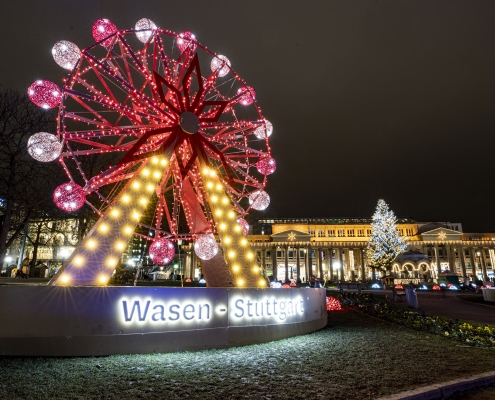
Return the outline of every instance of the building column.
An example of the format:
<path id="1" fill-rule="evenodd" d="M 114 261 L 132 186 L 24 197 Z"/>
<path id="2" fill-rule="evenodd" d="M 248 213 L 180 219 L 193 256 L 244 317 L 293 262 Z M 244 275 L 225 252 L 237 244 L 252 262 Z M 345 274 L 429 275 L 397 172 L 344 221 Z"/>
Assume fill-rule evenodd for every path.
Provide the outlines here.
<path id="1" fill-rule="evenodd" d="M 439 254 L 439 248 L 437 244 L 435 244 L 434 247 L 435 256 L 437 269 L 437 279 L 441 271 L 440 259 Z"/>
<path id="2" fill-rule="evenodd" d="M 307 252 L 308 266 L 308 281 L 314 275 L 313 270 L 313 265 L 312 267 L 313 262 L 312 257 L 312 248 L 309 244 L 308 246 Z"/>
<path id="3" fill-rule="evenodd" d="M 328 250 L 328 272 L 330 275 L 329 280 L 333 282 L 333 249 L 330 247 Z"/>
<path id="4" fill-rule="evenodd" d="M 308 265 L 309 245 L 306 245 L 305 250 L 305 281 L 308 282 L 309 282 L 309 269 Z"/>
<path id="5" fill-rule="evenodd" d="M 361 259 L 361 280 L 363 281 L 367 280 L 367 276 L 365 276 L 365 252 L 363 248 L 360 249 Z"/>
<path id="6" fill-rule="evenodd" d="M 477 272 L 477 267 L 476 262 L 477 264 L 475 250 L 473 247 L 469 247 L 469 251 L 471 263 L 472 270 L 473 276 L 475 280 L 478 279 Z"/>
<path id="7" fill-rule="evenodd" d="M 479 250 L 480 252 L 480 258 L 482 271 L 483 275 L 483 279 L 484 281 L 488 281 L 489 280 L 488 278 L 486 265 L 485 258 L 484 250 L 481 246 Z"/>
<path id="8" fill-rule="evenodd" d="M 323 252 L 321 248 L 319 248 L 317 249 L 318 253 L 318 272 L 320 281 L 324 280 L 323 279 L 323 261 L 322 254 Z"/>
<path id="9" fill-rule="evenodd" d="M 459 246 L 458 249 L 459 260 L 460 262 L 463 279 L 467 277 L 466 267 L 464 257 L 464 248 L 461 246 Z"/>
<path id="10" fill-rule="evenodd" d="M 300 248 L 298 245 L 296 248 L 297 253 L 296 256 L 296 268 L 297 280 L 300 281 L 301 281 L 300 268 Z"/>
<path id="11" fill-rule="evenodd" d="M 272 246 L 272 274 L 275 280 L 278 280 L 277 271 L 277 246 Z"/>
<path id="12" fill-rule="evenodd" d="M 340 248 L 336 248 L 336 254 L 339 264 L 337 275 L 337 278 L 343 282 L 344 281 L 343 262 L 342 251 L 344 251 Z"/>
<path id="13" fill-rule="evenodd" d="M 261 260 L 263 272 L 264 270 L 266 275 L 267 275 L 266 262 L 266 248 L 264 247 L 262 247 L 262 255 Z"/>
<path id="14" fill-rule="evenodd" d="M 285 277 L 284 282 L 285 284 L 288 280 L 289 282 L 289 272 L 288 267 L 289 269 L 288 262 L 288 252 L 289 248 L 288 245 L 286 245 L 284 246 L 285 258 Z"/>
<path id="15" fill-rule="evenodd" d="M 447 254 L 449 265 L 449 270 L 454 273 L 456 273 L 457 269 L 456 267 L 455 258 L 453 253 L 454 251 L 452 246 L 450 245 L 445 245 L 445 246 L 447 250 Z"/>

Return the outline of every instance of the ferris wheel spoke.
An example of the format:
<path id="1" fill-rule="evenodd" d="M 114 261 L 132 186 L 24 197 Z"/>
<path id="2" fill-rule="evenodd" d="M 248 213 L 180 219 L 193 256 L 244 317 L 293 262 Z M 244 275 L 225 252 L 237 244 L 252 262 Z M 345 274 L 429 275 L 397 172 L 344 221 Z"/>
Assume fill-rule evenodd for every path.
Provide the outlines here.
<path id="1" fill-rule="evenodd" d="M 69 92 L 69 90 L 66 92 L 70 94 L 72 99 L 74 100 L 91 113 L 95 116 L 102 122 L 99 123 L 102 123 L 108 127 L 112 127 L 113 125 L 99 113 L 88 105 L 88 104 L 82 101 L 76 93 L 78 93 L 71 90 Z M 81 95 L 83 94 L 78 94 Z"/>
<path id="2" fill-rule="evenodd" d="M 163 110 L 156 104 L 145 95 L 138 92 L 124 80 L 118 77 L 113 71 L 109 69 L 95 58 L 88 54 L 87 57 L 92 59 L 94 63 L 98 64 L 108 75 L 112 77 L 120 83 L 124 88 L 126 90 L 134 97 L 134 96 L 138 98 L 148 105 L 147 106 L 168 118 L 173 121 L 173 116 Z"/>
<path id="3" fill-rule="evenodd" d="M 153 70 L 158 70 L 157 65 L 158 57 L 156 57 L 157 51 L 160 55 L 163 66 L 165 79 L 172 80 L 171 72 L 168 65 L 169 60 L 165 53 L 162 40 L 157 30 L 155 37 L 153 53 L 154 54 L 153 59 Z"/>

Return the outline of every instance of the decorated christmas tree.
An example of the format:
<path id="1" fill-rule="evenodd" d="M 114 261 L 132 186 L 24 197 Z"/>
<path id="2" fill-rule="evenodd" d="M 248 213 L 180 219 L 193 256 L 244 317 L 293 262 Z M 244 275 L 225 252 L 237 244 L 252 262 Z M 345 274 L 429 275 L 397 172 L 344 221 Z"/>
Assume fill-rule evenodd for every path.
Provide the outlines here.
<path id="1" fill-rule="evenodd" d="M 367 254 L 368 264 L 373 268 L 373 280 L 375 277 L 375 270 L 377 269 L 383 272 L 390 272 L 392 263 L 398 255 L 406 249 L 407 245 L 397 229 L 397 219 L 393 212 L 389 208 L 388 204 L 381 198 L 378 202 L 375 212 L 372 218 L 371 231 L 370 239 L 367 250 Z"/>

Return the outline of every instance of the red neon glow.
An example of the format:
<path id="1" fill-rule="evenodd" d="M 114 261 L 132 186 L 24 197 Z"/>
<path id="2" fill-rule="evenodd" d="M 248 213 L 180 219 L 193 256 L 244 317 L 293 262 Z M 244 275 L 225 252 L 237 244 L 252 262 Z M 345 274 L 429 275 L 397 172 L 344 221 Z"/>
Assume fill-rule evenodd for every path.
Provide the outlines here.
<path id="1" fill-rule="evenodd" d="M 95 41 L 98 42 L 114 34 L 118 31 L 117 27 L 111 21 L 107 19 L 100 19 L 95 21 L 92 27 L 92 34 Z M 105 47 L 110 47 L 113 41 L 115 40 L 113 36 L 102 42 L 101 45 Z"/>
<path id="2" fill-rule="evenodd" d="M 267 157 L 267 158 L 262 159 L 256 163 L 256 165 L 258 172 L 264 175 L 270 175 L 274 173 L 276 169 L 276 164 L 275 160 L 271 157 Z"/>
<path id="3" fill-rule="evenodd" d="M 239 225 L 240 225 L 244 236 L 247 236 L 249 232 L 249 223 L 243 218 L 238 218 L 237 221 Z"/>
<path id="4" fill-rule="evenodd" d="M 61 101 L 62 97 L 60 88 L 54 83 L 50 81 L 44 80 L 38 80 L 29 86 L 27 93 L 30 100 L 36 105 L 40 107 L 45 109 L 49 109 L 57 106 Z"/>
<path id="5" fill-rule="evenodd" d="M 173 260 L 175 254 L 175 250 L 174 245 L 171 241 L 164 238 L 159 238 L 153 242 L 150 246 L 149 251 L 149 255 L 152 261 L 157 264 L 161 265 L 165 265 L 169 263 L 169 262 Z"/>
<path id="6" fill-rule="evenodd" d="M 256 98 L 256 94 L 255 89 L 249 86 L 245 86 L 238 89 L 237 94 L 240 95 L 238 102 L 244 106 L 247 106 L 253 104 Z"/>
<path id="7" fill-rule="evenodd" d="M 441 287 L 437 285 L 434 285 L 432 289 L 432 290 L 439 291 L 441 290 Z"/>
<path id="8" fill-rule="evenodd" d="M 331 296 L 327 296 L 326 299 L 326 307 L 327 311 L 335 311 L 342 310 L 342 308 L 340 302 L 335 298 Z"/>
<path id="9" fill-rule="evenodd" d="M 180 52 L 184 52 L 189 46 L 190 51 L 193 52 L 195 51 L 197 47 L 197 43 L 195 35 L 191 32 L 187 30 L 185 30 L 178 35 L 177 40 L 177 46 Z"/>
<path id="10" fill-rule="evenodd" d="M 75 211 L 79 209 L 84 205 L 86 198 L 86 194 L 82 187 L 73 182 L 69 182 L 58 186 L 55 190 L 53 196 L 53 200 L 57 207 L 62 210 L 67 212 L 71 212 Z"/>
<path id="11" fill-rule="evenodd" d="M 158 199 L 148 204 L 156 209 L 147 211 L 156 216 L 147 228 L 154 232 L 154 237 L 167 237 L 172 241 L 198 242 L 200 235 L 216 233 L 217 227 L 212 217 L 205 188 L 207 177 L 203 175 L 205 165 L 216 173 L 236 214 L 245 217 L 251 209 L 261 210 L 268 206 L 270 199 L 265 189 L 272 166 L 259 161 L 272 159 L 268 137 L 273 129 L 262 113 L 255 100 L 256 93 L 231 68 L 227 68 L 229 84 L 221 77 L 230 63 L 226 57 L 217 55 L 198 43 L 190 31 L 179 34 L 158 28 L 149 19 L 140 20 L 136 26 L 144 31 L 136 33 L 133 29 L 119 31 L 111 21 L 100 18 L 93 26 L 94 38 L 112 50 L 104 52 L 100 46 L 92 46 L 80 52 L 77 69 L 72 71 L 61 90 L 49 81 L 36 81 L 28 91 L 33 102 L 48 109 L 62 102 L 59 112 L 56 138 L 65 145 L 57 158 L 70 180 L 82 185 L 89 195 L 86 203 L 99 214 L 116 202 L 123 186 L 147 167 L 152 174 L 158 166 L 164 173 L 152 188 Z M 186 117 L 198 128 L 193 132 L 180 122 Z M 201 65 L 213 63 L 214 74 L 208 69 L 203 76 Z M 62 58 L 58 61 L 67 66 L 77 60 Z M 248 234 L 249 225 L 239 220 L 243 233 Z M 257 164 L 267 173 L 258 174 L 254 169 Z M 55 52 L 63 54 L 63 44 L 59 44 Z M 210 247 L 198 245 L 201 254 Z M 44 150 L 38 147 L 32 149 L 38 153 Z M 50 150 L 51 159 L 57 153 Z M 156 157 L 158 165 L 150 163 Z M 177 56 L 177 46 L 182 53 Z"/>
<path id="12" fill-rule="evenodd" d="M 404 287 L 400 284 L 396 285 L 394 288 L 397 290 L 404 290 Z"/>

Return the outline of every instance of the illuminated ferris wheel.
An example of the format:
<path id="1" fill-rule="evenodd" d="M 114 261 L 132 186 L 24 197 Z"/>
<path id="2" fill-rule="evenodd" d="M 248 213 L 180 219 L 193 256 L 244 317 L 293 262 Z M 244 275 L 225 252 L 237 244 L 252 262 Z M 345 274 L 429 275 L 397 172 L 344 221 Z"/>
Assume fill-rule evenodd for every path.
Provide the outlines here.
<path id="1" fill-rule="evenodd" d="M 55 189 L 54 200 L 57 206 L 66 211 L 75 211 L 87 203 L 101 218 L 70 259 L 65 269 L 65 278 L 82 283 L 95 282 L 97 275 L 103 284 L 108 277 L 109 268 L 116 265 L 130 238 L 139 226 L 151 231 L 150 257 L 157 263 L 168 263 L 174 255 L 174 243 L 179 240 L 192 241 L 197 255 L 204 262 L 221 256 L 213 233 L 219 236 L 222 255 L 234 275 L 244 269 L 243 278 L 236 279 L 239 285 L 257 278 L 245 278 L 246 270 L 257 270 L 245 239 L 235 235 L 246 234 L 248 225 L 244 218 L 251 209 L 262 210 L 269 205 L 269 197 L 265 190 L 267 177 L 276 170 L 275 160 L 271 157 L 268 139 L 272 132 L 272 125 L 262 114 L 256 102 L 256 92 L 235 73 L 228 58 L 213 53 L 199 43 L 190 31 L 178 34 L 158 28 L 150 19 L 141 19 L 133 29 L 119 31 L 111 21 L 102 18 L 94 23 L 92 31 L 96 44 L 81 51 L 74 43 L 66 41 L 57 42 L 52 51 L 55 62 L 70 72 L 61 90 L 55 83 L 40 80 L 33 83 L 28 90 L 29 98 L 40 107 L 49 108 L 59 106 L 57 135 L 41 132 L 32 136 L 27 149 L 33 157 L 44 162 L 58 159 L 70 180 Z M 102 264 L 91 274 L 81 272 L 83 265 L 93 265 Z"/>

